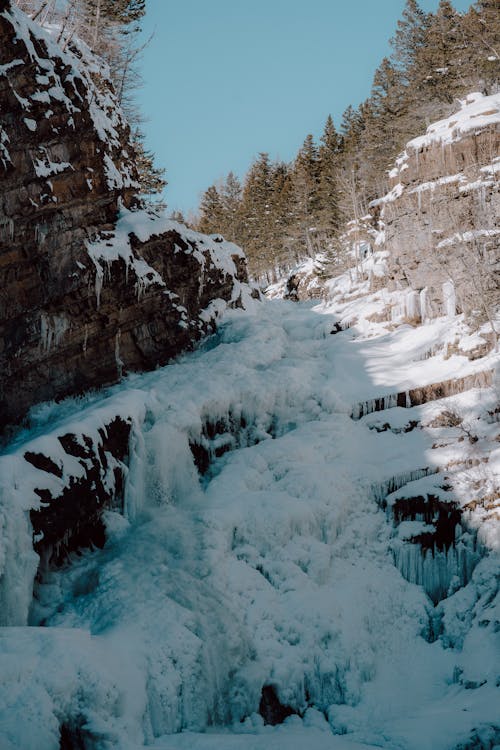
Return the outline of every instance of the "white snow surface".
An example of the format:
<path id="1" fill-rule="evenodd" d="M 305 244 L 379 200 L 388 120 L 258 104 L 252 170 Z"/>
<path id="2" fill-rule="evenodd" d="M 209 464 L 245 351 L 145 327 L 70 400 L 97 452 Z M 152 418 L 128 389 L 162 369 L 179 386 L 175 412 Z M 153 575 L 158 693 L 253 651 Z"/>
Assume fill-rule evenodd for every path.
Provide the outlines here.
<path id="1" fill-rule="evenodd" d="M 196 351 L 153 373 L 132 376 L 107 392 L 36 408 L 30 424 L 0 455 L 0 676 L 0 745 L 3 750 L 58 750 L 60 724 L 84 726 L 94 750 L 139 750 L 147 745 L 164 750 L 358 750 L 377 747 L 393 750 L 451 750 L 478 736 L 477 748 L 498 745 L 499 674 L 499 500 L 469 507 L 471 497 L 493 496 L 500 484 L 500 456 L 495 388 L 477 388 L 450 398 L 410 408 L 395 407 L 394 395 L 409 388 L 498 369 L 498 352 L 474 361 L 465 356 L 482 338 L 469 332 L 461 317 L 438 319 L 417 328 L 369 320 L 374 312 L 402 302 L 385 290 L 370 295 L 367 282 L 346 274 L 328 284 L 328 299 L 319 303 L 258 302 L 245 311 L 227 311 L 218 332 Z M 108 540 L 103 550 L 87 551 L 47 578 L 31 603 L 37 557 L 33 552 L 28 510 L 41 502 L 35 491 L 41 485 L 56 493 L 84 470 L 78 461 L 64 453 L 57 436 L 71 432 L 99 441 L 99 431 L 118 414 L 132 419 L 133 427 L 123 515 L 107 511 Z M 457 503 L 465 508 L 470 527 L 449 553 L 424 556 L 408 539 L 429 529 L 420 517 L 396 527 L 391 516 L 394 500 L 434 491 L 446 495 L 445 478 Z M 281 702 L 299 712 L 277 727 L 264 726 L 258 712 L 262 686 L 273 685 Z M 31 468 L 22 457 L 27 450 L 47 454 L 61 469 L 62 478 Z M 188 443 L 203 444 L 213 457 L 208 474 L 200 478 Z M 460 427 L 435 423 L 445 408 L 456 412 L 479 439 L 471 444 Z M 145 215 L 132 229 L 141 240 L 157 230 Z M 362 406 L 382 397 L 388 409 L 370 414 Z M 448 594 L 436 607 L 426 593 L 444 587 Z M 204 423 L 227 424 L 210 442 Z M 458 343 L 464 354 L 446 355 L 446 345 Z M 128 237 L 131 217 L 124 213 L 122 231 Z M 336 322 L 352 326 L 331 336 Z M 217 458 L 214 451 L 225 445 L 233 449 Z M 366 259 L 373 267 L 384 259 Z"/>

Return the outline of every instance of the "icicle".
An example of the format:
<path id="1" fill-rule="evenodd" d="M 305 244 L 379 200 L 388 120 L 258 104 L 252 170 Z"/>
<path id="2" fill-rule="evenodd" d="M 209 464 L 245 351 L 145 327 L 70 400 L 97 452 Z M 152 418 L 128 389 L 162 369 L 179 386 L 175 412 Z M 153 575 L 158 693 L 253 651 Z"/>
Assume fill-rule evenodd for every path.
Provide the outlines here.
<path id="1" fill-rule="evenodd" d="M 96 297 L 96 305 L 98 310 L 100 306 L 100 301 L 102 288 L 103 284 L 103 272 L 101 267 L 96 263 L 95 291 Z"/>
<path id="2" fill-rule="evenodd" d="M 428 291 L 427 286 L 420 291 L 420 298 L 419 302 L 420 306 L 420 313 L 422 324 L 428 320 L 427 307 L 427 303 Z"/>
<path id="3" fill-rule="evenodd" d="M 446 316 L 450 318 L 456 316 L 456 297 L 454 284 L 452 280 L 449 280 L 444 282 L 442 286 L 443 300 L 444 311 Z"/>
<path id="4" fill-rule="evenodd" d="M 49 315 L 42 313 L 40 320 L 40 344 L 43 352 L 49 352 L 53 346 L 58 346 L 64 334 L 69 329 L 69 322 L 65 316 Z"/>
<path id="5" fill-rule="evenodd" d="M 119 328 L 115 336 L 115 361 L 117 369 L 118 378 L 121 379 L 123 372 L 123 366 L 124 364 L 120 357 L 120 346 L 121 332 Z"/>

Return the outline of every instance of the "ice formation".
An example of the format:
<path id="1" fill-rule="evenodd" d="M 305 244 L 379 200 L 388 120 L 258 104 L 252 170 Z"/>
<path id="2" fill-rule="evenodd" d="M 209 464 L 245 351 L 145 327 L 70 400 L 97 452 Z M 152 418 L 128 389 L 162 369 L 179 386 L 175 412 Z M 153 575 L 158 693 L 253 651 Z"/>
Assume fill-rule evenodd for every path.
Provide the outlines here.
<path id="1" fill-rule="evenodd" d="M 499 485 L 500 451 L 496 449 L 495 394 L 491 388 L 479 388 L 414 406 L 398 403 L 391 394 L 497 367 L 498 353 L 473 362 L 463 354 L 444 357 L 446 344 L 459 338 L 464 352 L 477 343 L 460 317 L 438 319 L 418 328 L 403 325 L 391 330 L 367 319 L 388 302 L 384 292 L 351 302 L 345 292 L 351 282 L 341 277 L 330 289 L 329 303 L 258 302 L 249 311 L 228 311 L 219 330 L 199 350 L 156 372 L 133 376 L 104 394 L 36 409 L 29 428 L 0 456 L 1 540 L 0 702 L 2 749 L 57 750 L 62 738 L 82 738 L 91 749 L 184 748 L 303 748 L 349 750 L 370 747 L 447 750 L 478 736 L 487 748 L 498 719 L 498 667 L 497 522 L 487 503 L 470 507 L 473 466 L 485 466 L 484 492 Z M 58 437 L 69 432 L 99 441 L 99 429 L 117 415 L 128 416 L 133 425 L 123 513 L 106 512 L 106 547 L 83 553 L 61 569 L 48 571 L 31 599 L 37 565 L 27 511 L 41 501 L 35 490 L 50 483 L 55 491 L 83 468 L 62 450 Z M 448 548 L 434 541 L 439 512 L 402 516 L 406 499 L 451 496 L 468 518 Z M 278 702 L 293 712 L 280 727 L 264 726 L 258 711 L 266 685 Z M 476 443 L 463 442 L 460 426 L 438 426 L 444 408 L 460 412 L 466 425 L 475 420 Z M 52 457 L 58 476 L 29 467 L 23 457 L 27 450 Z M 335 323 L 349 318 L 352 304 L 363 312 L 357 324 L 331 336 Z M 381 399 L 382 410 L 358 407 Z M 452 471 L 453 491 L 440 488 Z M 431 539 L 426 552 L 417 540 Z"/>

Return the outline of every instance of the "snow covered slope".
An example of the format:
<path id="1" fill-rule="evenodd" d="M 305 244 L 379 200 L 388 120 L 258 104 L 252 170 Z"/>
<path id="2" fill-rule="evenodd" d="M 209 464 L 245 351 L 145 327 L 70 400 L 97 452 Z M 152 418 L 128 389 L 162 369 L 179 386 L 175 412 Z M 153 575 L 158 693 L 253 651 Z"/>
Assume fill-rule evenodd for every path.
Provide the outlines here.
<path id="1" fill-rule="evenodd" d="M 282 750 L 290 748 L 349 750 L 371 747 L 411 750 L 489 749 L 499 743 L 499 497 L 498 352 L 481 353 L 481 336 L 469 333 L 462 317 L 440 318 L 421 327 L 377 321 L 391 294 L 384 290 L 370 294 L 368 281 L 353 283 L 347 275 L 331 282 L 328 303 L 257 302 L 251 311 L 228 311 L 218 332 L 197 351 L 153 373 L 133 376 L 101 396 L 42 407 L 32 415 L 32 431 L 21 434 L 0 459 L 2 598 L 11 602 L 0 636 L 0 736 L 5 750 L 56 750 L 60 747 L 119 748 Z M 26 464 L 25 453 L 50 455 L 62 478 L 78 470 L 61 451 L 60 435 L 92 435 L 117 413 L 133 422 L 123 513 L 106 512 L 107 540 L 104 548 L 73 555 L 64 567 L 42 570 L 30 605 L 35 567 L 27 509 L 41 505 L 36 489 L 60 481 L 54 473 Z"/>

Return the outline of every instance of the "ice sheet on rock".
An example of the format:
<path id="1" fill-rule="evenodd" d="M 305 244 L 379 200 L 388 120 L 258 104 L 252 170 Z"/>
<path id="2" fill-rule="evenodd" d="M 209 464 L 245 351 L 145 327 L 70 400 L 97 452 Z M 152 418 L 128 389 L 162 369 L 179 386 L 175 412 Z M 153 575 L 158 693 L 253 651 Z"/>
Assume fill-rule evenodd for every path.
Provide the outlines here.
<path id="1" fill-rule="evenodd" d="M 10 705 L 12 713 L 24 717 L 26 701 L 41 707 L 31 723 L 9 724 L 9 742 L 45 750 L 52 747 L 35 728 L 54 733 L 61 722 L 83 717 L 99 740 L 98 748 L 189 748 L 239 747 L 243 750 L 301 746 L 346 750 L 363 747 L 447 750 L 498 719 L 498 689 L 494 680 L 494 581 L 499 561 L 493 547 L 476 568 L 468 585 L 451 594 L 436 612 L 421 587 L 405 580 L 393 563 L 394 527 L 377 503 L 373 486 L 390 488 L 399 477 L 400 496 L 412 494 L 404 485 L 418 476 L 422 492 L 434 485 L 436 468 L 489 452 L 488 471 L 499 466 L 500 451 L 493 452 L 496 423 L 482 419 L 478 443 L 458 442 L 458 428 L 428 427 L 401 433 L 367 430 L 368 416 L 357 422 L 350 417 L 353 406 L 366 400 L 498 365 L 498 353 L 473 362 L 465 356 L 442 357 L 447 342 L 470 340 L 463 318 L 440 319 L 421 327 L 401 326 L 391 330 L 367 318 L 396 297 L 370 294 L 357 303 L 358 326 L 330 336 L 336 322 L 353 314 L 355 283 L 344 276 L 328 302 L 300 305 L 272 300 L 244 311 L 227 311 L 216 334 L 196 351 L 157 371 L 132 377 L 100 396 L 40 408 L 32 416 L 32 431 L 24 431 L 0 460 L 4 529 L 0 551 L 4 590 L 9 592 L 12 622 L 24 625 L 36 566 L 26 512 L 36 501 L 37 471 L 21 459 L 26 450 L 48 452 L 66 477 L 79 470 L 58 447 L 57 435 L 68 432 L 95 435 L 107 419 L 118 414 L 134 416 L 125 503 L 127 520 L 107 516 L 108 540 L 105 549 L 88 552 L 48 580 L 46 630 L 51 648 L 41 648 L 40 629 L 11 628 L 8 647 L 0 651 L 0 683 L 8 697 L 7 673 L 23 687 Z M 294 717 L 279 729 L 264 729 L 255 717 L 264 684 L 273 686 L 280 701 L 303 714 L 310 705 L 328 716 L 331 728 Z M 386 420 L 400 426 L 406 416 L 428 426 L 449 402 L 386 411 Z M 237 446 L 228 453 L 212 454 L 209 471 L 201 482 L 190 448 L 210 437 L 215 447 Z M 482 399 L 476 394 L 460 394 L 456 400 L 465 422 L 491 408 L 494 397 Z M 137 221 L 125 212 L 121 232 L 144 238 L 158 226 L 144 214 Z M 60 652 L 70 686 L 62 692 L 54 671 Z M 472 660 L 483 627 L 487 632 L 477 665 Z M 80 630 L 73 648 L 64 647 L 67 630 Z M 443 633 L 434 643 L 437 615 L 442 615 Z M 467 493 L 465 479 L 454 491 L 460 501 Z M 2 556 L 6 543 L 20 548 Z M 14 661 L 18 672 L 4 671 Z M 437 569 L 423 571 L 427 580 Z"/>

